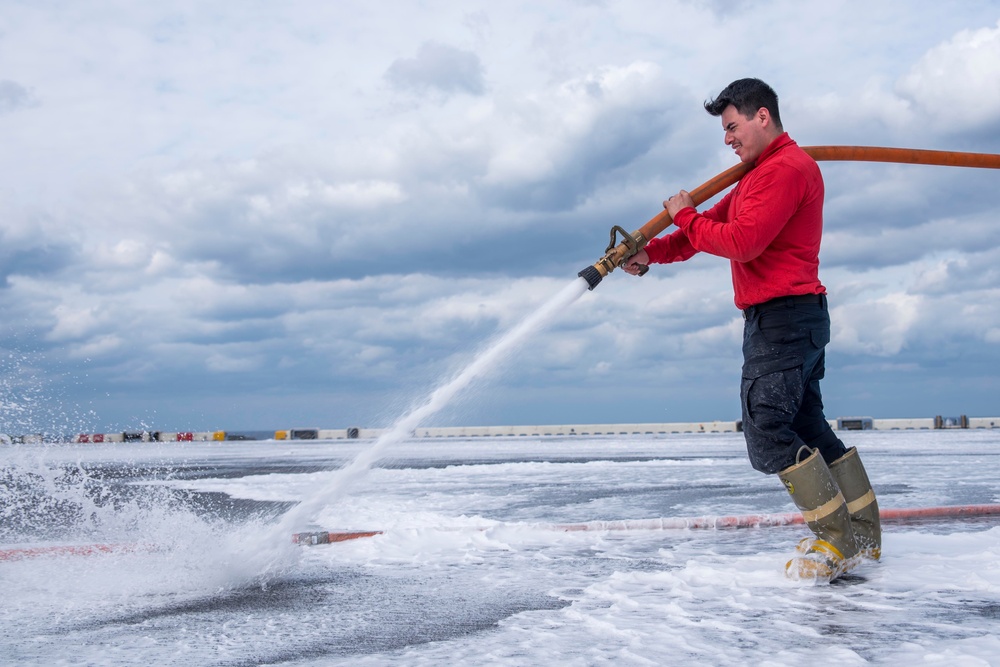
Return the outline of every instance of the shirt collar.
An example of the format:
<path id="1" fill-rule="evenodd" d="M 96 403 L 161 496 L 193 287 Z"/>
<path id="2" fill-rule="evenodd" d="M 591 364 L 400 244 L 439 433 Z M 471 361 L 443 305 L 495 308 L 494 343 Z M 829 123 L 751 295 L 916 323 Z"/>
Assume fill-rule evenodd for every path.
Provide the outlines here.
<path id="1" fill-rule="evenodd" d="M 790 138 L 787 132 L 784 132 L 774 139 L 756 159 L 754 165 L 755 167 L 761 164 L 778 151 L 786 146 L 795 144 L 796 142 Z"/>

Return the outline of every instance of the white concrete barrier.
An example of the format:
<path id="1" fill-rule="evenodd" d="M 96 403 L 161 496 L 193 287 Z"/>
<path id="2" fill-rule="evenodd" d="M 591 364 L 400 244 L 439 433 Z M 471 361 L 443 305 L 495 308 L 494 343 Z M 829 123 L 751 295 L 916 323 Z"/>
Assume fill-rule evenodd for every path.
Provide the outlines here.
<path id="1" fill-rule="evenodd" d="M 736 421 L 712 421 L 707 422 L 599 424 L 490 426 L 438 427 L 423 427 L 415 429 L 413 436 L 418 438 L 483 437 L 559 437 L 609 435 L 658 435 L 692 433 L 716 433 L 737 431 Z M 373 430 L 364 428 L 362 437 L 373 435 Z"/>
<path id="2" fill-rule="evenodd" d="M 873 419 L 873 428 L 876 430 L 929 430 L 934 428 L 934 418 L 917 418 L 915 419 Z"/>
<path id="3" fill-rule="evenodd" d="M 415 429 L 412 436 L 416 438 L 534 437 L 617 436 L 661 435 L 703 433 L 730 433 L 739 431 L 739 421 L 718 421 L 700 422 L 595 424 L 422 427 Z M 933 430 L 942 418 L 876 419 L 872 418 L 844 417 L 827 421 L 834 430 L 856 430 L 859 421 L 870 422 L 872 430 Z M 339 429 L 310 429 L 318 440 L 375 439 L 385 434 L 390 429 L 350 427 Z M 186 441 L 226 441 L 226 431 L 206 432 L 160 432 L 161 442 Z M 963 417 L 970 429 L 989 429 L 1000 428 L 1000 417 Z M 76 435 L 73 442 L 124 442 L 123 433 Z M 275 440 L 291 439 L 294 429 L 275 431 Z M 23 442 L 42 441 L 40 436 L 23 436 Z M 869 424 L 865 423 L 861 427 L 866 430 Z"/>

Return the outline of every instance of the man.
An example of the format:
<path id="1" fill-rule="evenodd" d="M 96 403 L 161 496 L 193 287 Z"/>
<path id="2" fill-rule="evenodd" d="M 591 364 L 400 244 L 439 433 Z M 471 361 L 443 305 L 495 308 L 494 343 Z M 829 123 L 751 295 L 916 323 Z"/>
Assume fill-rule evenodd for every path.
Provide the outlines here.
<path id="1" fill-rule="evenodd" d="M 736 304 L 745 317 L 741 390 L 742 424 L 751 463 L 756 470 L 769 474 L 777 473 L 816 537 L 803 540 L 785 570 L 789 577 L 831 581 L 854 567 L 862 557 L 880 558 L 881 537 L 878 507 L 868 477 L 855 448 L 847 449 L 831 429 L 824 414 L 820 388 L 825 368 L 825 347 L 831 336 L 826 291 L 818 277 L 824 186 L 818 165 L 783 131 L 775 92 L 760 79 L 737 79 L 704 106 L 711 115 L 721 117 L 726 142 L 743 161 L 754 166 L 718 204 L 699 214 L 689 193 L 682 190 L 663 203 L 679 230 L 651 241 L 622 267 L 625 271 L 638 276 L 642 265 L 683 261 L 702 251 L 730 259 Z"/>

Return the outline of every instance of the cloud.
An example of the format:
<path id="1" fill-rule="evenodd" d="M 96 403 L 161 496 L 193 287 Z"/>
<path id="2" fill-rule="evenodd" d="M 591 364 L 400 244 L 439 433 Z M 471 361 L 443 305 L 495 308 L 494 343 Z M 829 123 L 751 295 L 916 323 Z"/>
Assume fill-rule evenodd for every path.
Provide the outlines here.
<path id="1" fill-rule="evenodd" d="M 8 113 L 16 110 L 33 106 L 36 102 L 32 93 L 29 89 L 16 82 L 8 80 L 0 80 L 0 114 Z"/>
<path id="2" fill-rule="evenodd" d="M 890 357 L 899 353 L 906 343 L 911 329 L 917 322 L 922 300 L 915 296 L 902 293 L 894 293 L 862 304 L 848 305 L 832 308 L 831 318 L 834 322 L 833 341 L 838 348 L 849 353 L 863 353 L 868 355 Z"/>
<path id="3" fill-rule="evenodd" d="M 954 133 L 985 128 L 1000 129 L 1000 24 L 999 20 L 996 27 L 960 31 L 950 39 L 928 51 L 896 85 L 898 93 L 913 103 L 916 108 L 928 116 L 945 132 Z"/>
<path id="4" fill-rule="evenodd" d="M 824 135 L 823 143 L 859 144 L 864 136 L 883 136 L 888 145 L 918 145 L 913 147 L 992 152 L 1000 151 L 1000 88 L 995 84 L 1000 78 L 1000 23 L 993 17 L 994 26 L 973 29 L 965 28 L 931 43 L 910 62 L 901 61 L 902 69 L 896 77 L 891 76 L 892 69 L 888 67 L 865 73 L 851 86 L 839 87 L 807 97 L 796 96 L 789 105 L 793 116 L 801 115 L 808 125 L 799 136 Z"/>
<path id="5" fill-rule="evenodd" d="M 627 168 L 670 136 L 670 111 L 679 103 L 665 96 L 667 85 L 658 66 L 647 62 L 635 62 L 623 67 L 607 67 L 564 83 L 550 91 L 540 92 L 502 107 L 503 138 L 497 137 L 484 181 L 484 198 L 490 204 L 511 208 L 550 211 L 573 209 L 593 195 L 597 185 L 606 179 L 615 179 L 615 172 Z"/>
<path id="6" fill-rule="evenodd" d="M 3 351 L 32 357 L 17 372 L 33 372 L 58 401 L 77 402 L 101 424 L 144 419 L 165 430 L 219 426 L 270 428 L 297 421 L 328 426 L 384 423 L 603 254 L 613 223 L 632 230 L 659 212 L 664 195 L 697 185 L 734 163 L 717 123 L 700 105 L 735 77 L 760 76 L 779 89 L 785 126 L 801 144 L 853 144 L 1000 151 L 995 92 L 996 7 L 918 2 L 910 12 L 862 3 L 729 5 L 682 2 L 493 5 L 476 9 L 439 1 L 375 12 L 363 3 L 292 2 L 247 11 L 143 5 L 109 15 L 81 4 L 61 13 L 33 4 L 10 7 L 2 46 L 13 80 L 0 85 L 0 120 L 8 140 L 0 156 L 0 299 Z M 828 388 L 833 411 L 870 392 L 864 413 L 895 406 L 874 367 L 907 377 L 904 388 L 979 382 L 980 389 L 955 395 L 970 404 L 996 392 L 998 303 L 996 171 L 826 162 L 827 205 L 822 277 L 831 293 L 837 330 Z M 728 262 L 700 256 L 680 266 L 658 266 L 642 280 L 616 273 L 556 318 L 489 382 L 489 394 L 470 391 L 461 411 L 442 418 L 496 423 L 737 418 L 741 319 L 734 308 Z M 747 57 L 734 61 L 716 48 L 721 42 Z M 663 25 L 688 26 L 664 37 Z"/>
<path id="7" fill-rule="evenodd" d="M 434 92 L 448 95 L 458 93 L 465 93 L 471 95 L 482 95 L 485 90 L 483 68 L 478 56 L 474 53 L 430 40 L 421 45 L 414 57 L 396 59 L 385 72 L 385 78 L 395 89 L 420 93 Z"/>
<path id="8" fill-rule="evenodd" d="M 663 98 L 664 82 L 657 68 L 645 62 L 620 68 L 607 68 L 567 82 L 553 91 L 539 91 L 477 110 L 449 133 L 436 118 L 407 130 L 396 150 L 396 161 L 364 177 L 324 155 L 279 151 L 251 160 L 203 162 L 133 183 L 127 194 L 133 207 L 109 212 L 109 220 L 142 219 L 145 225 L 134 231 L 150 253 L 159 253 L 164 262 L 199 262 L 216 266 L 219 273 L 239 280 L 256 281 L 343 277 L 373 269 L 367 257 L 373 246 L 368 220 L 378 218 L 378 251 L 397 271 L 465 271 L 484 266 L 494 270 L 537 269 L 550 259 L 546 238 L 558 239 L 582 225 L 580 216 L 552 217 L 552 213 L 578 212 L 582 203 L 617 193 L 635 178 L 648 178 L 644 164 L 671 142 L 666 120 L 671 103 Z M 513 230 L 528 232 L 536 242 L 498 254 L 497 237 Z M 590 245 L 580 236 L 584 253 L 568 257 L 574 264 L 599 250 L 602 239 Z M 359 164 L 382 147 L 377 143 L 358 148 Z M 660 197 L 651 197 L 641 216 L 654 214 Z M 579 212 L 588 217 L 600 215 L 599 209 Z"/>

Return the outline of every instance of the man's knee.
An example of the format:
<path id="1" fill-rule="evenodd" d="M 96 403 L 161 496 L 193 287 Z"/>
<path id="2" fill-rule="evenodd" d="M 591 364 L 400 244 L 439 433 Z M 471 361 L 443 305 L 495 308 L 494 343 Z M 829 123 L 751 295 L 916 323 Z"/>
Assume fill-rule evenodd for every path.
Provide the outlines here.
<path id="1" fill-rule="evenodd" d="M 794 450 L 802 444 L 791 426 L 799 407 L 801 391 L 801 370 L 797 366 L 759 375 L 755 377 L 744 377 L 741 392 L 743 407 L 743 429 L 752 466 L 759 471 L 769 474 L 775 473 L 794 463 Z"/>
<path id="2" fill-rule="evenodd" d="M 811 449 L 818 449 L 827 464 L 832 463 L 843 456 L 847 453 L 847 448 L 831 428 L 824 422 L 825 429 L 821 435 L 805 442 Z"/>
<path id="3" fill-rule="evenodd" d="M 795 463 L 795 452 L 801 445 L 794 436 L 789 442 L 778 441 L 770 434 L 761 431 L 750 426 L 744 425 L 744 435 L 747 447 L 748 457 L 752 466 L 756 470 L 765 474 L 775 474 Z"/>

